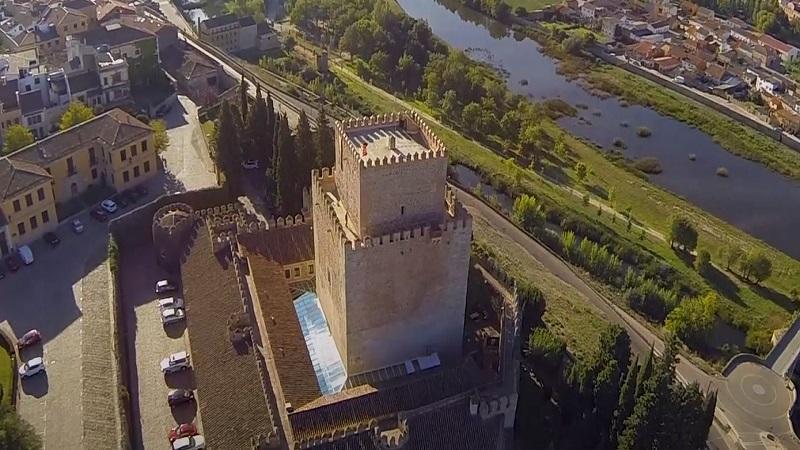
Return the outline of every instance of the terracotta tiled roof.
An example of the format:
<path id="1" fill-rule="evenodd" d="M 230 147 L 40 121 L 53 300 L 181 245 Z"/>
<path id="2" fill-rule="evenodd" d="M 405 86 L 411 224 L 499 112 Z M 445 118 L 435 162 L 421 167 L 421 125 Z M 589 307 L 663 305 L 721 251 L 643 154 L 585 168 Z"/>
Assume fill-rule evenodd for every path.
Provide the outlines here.
<path id="1" fill-rule="evenodd" d="M 312 439 L 333 431 L 356 427 L 374 419 L 378 419 L 400 412 L 413 410 L 468 391 L 476 387 L 480 383 L 471 366 L 466 365 L 448 369 L 442 368 L 429 373 L 407 376 L 390 385 L 377 390 L 370 390 L 361 386 L 357 388 L 363 395 L 352 397 L 345 391 L 325 399 L 329 403 L 313 408 L 308 408 L 292 413 L 289 417 L 295 439 L 299 440 Z"/>
<path id="2" fill-rule="evenodd" d="M 197 389 L 198 405 L 204 433 L 209 448 L 222 449 L 252 449 L 252 439 L 265 436 L 273 429 L 273 423 L 262 384 L 255 351 L 247 340 L 234 344 L 231 339 L 228 324 L 230 318 L 242 314 L 244 310 L 229 246 L 215 255 L 207 229 L 201 228 L 188 257 L 181 269 L 186 309 L 188 335 L 191 343 L 191 356 Z"/>
<path id="3" fill-rule="evenodd" d="M 21 161 L 17 161 L 7 158 L 2 158 L 0 161 L 0 200 L 6 200 L 39 184 L 49 181 L 52 177 L 43 169 L 35 165 Z"/>
<path id="4" fill-rule="evenodd" d="M 401 448 L 405 450 L 446 450 L 450 449 L 467 450 L 480 450 L 504 448 L 501 444 L 503 430 L 502 425 L 502 416 L 497 416 L 484 420 L 479 415 L 473 416 L 469 414 L 469 400 L 465 398 L 431 410 L 427 410 L 419 414 L 414 414 L 407 418 L 407 427 L 408 439 Z M 319 445 L 313 448 L 323 450 L 379 450 L 385 448 L 379 445 L 374 438 L 374 431 L 368 430 L 330 443 Z"/>
<path id="5" fill-rule="evenodd" d="M 281 227 L 239 235 L 239 241 L 249 254 L 261 255 L 282 265 L 287 265 L 314 260 L 314 245 L 312 228 L 310 224 L 302 224 L 293 226 Z"/>
<path id="6" fill-rule="evenodd" d="M 264 323 L 266 327 L 266 337 L 269 341 L 274 358 L 282 391 L 286 402 L 291 403 L 294 408 L 298 408 L 321 396 L 318 383 L 296 313 L 289 285 L 279 264 L 262 256 L 250 255 L 248 260 L 261 310 L 264 315 Z"/>
<path id="7" fill-rule="evenodd" d="M 113 147 L 137 140 L 149 135 L 152 131 L 150 127 L 127 113 L 119 109 L 113 109 L 90 120 L 36 142 L 15 152 L 10 156 L 15 159 L 41 165 L 64 157 L 76 150 L 84 147 L 85 143 L 94 142 Z"/>

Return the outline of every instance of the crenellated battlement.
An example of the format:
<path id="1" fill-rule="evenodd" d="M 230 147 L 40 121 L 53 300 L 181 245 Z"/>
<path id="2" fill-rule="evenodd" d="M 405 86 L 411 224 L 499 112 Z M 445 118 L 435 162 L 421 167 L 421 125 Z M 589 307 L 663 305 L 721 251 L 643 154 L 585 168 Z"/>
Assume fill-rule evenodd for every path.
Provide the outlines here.
<path id="1" fill-rule="evenodd" d="M 404 111 L 346 120 L 341 122 L 337 121 L 335 125 L 337 136 L 341 137 L 342 145 L 346 145 L 347 149 L 362 166 L 367 168 L 445 157 L 446 153 L 446 146 L 415 111 Z M 399 128 L 410 133 L 420 133 L 425 145 L 420 145 L 418 149 L 404 153 L 388 155 L 375 155 L 365 143 L 361 147 L 349 136 L 355 133 L 364 132 L 371 130 L 379 131 L 381 129 Z"/>
<path id="2" fill-rule="evenodd" d="M 440 226 L 433 227 L 429 225 L 415 227 L 379 236 L 368 236 L 356 241 L 352 241 L 351 250 L 357 250 L 390 245 L 404 241 L 426 239 L 430 241 L 440 239 L 446 235 L 452 234 L 459 230 L 464 230 L 471 226 L 471 218 L 465 217 L 463 218 L 447 220 Z"/>

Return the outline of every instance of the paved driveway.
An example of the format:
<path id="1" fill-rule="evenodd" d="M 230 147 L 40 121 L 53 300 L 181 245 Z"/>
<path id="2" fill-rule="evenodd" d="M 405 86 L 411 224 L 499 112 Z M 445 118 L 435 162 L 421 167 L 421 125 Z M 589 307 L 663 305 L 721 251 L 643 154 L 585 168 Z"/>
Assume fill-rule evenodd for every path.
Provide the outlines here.
<path id="1" fill-rule="evenodd" d="M 82 369 L 81 350 L 82 340 L 90 337 L 83 336 L 83 314 L 81 308 L 85 290 L 92 288 L 83 281 L 85 277 L 105 259 L 107 245 L 105 225 L 94 222 L 84 215 L 82 219 L 86 228 L 82 235 L 74 235 L 68 226 L 61 226 L 58 231 L 62 243 L 53 250 L 40 241 L 31 245 L 36 259 L 33 265 L 24 267 L 0 281 L 0 324 L 19 336 L 33 328 L 40 330 L 43 336 L 43 344 L 24 350 L 21 355 L 22 361 L 37 356 L 44 356 L 47 373 L 21 382 L 18 411 L 41 434 L 45 448 L 60 449 L 76 449 L 82 446 Z"/>

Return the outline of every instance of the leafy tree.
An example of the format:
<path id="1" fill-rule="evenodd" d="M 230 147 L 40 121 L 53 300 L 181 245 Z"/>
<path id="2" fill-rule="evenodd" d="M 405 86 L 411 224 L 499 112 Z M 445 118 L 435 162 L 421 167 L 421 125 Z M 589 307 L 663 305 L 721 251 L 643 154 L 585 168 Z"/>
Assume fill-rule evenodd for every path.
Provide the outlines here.
<path id="1" fill-rule="evenodd" d="M 20 124 L 15 124 L 7 128 L 4 141 L 4 153 L 7 154 L 31 144 L 34 142 L 34 137 L 30 130 Z"/>
<path id="2" fill-rule="evenodd" d="M 444 93 L 441 102 L 441 106 L 442 110 L 451 120 L 454 118 L 459 116 L 459 104 L 455 90 L 449 90 Z"/>
<path id="3" fill-rule="evenodd" d="M 519 143 L 524 152 L 528 153 L 535 152 L 539 147 L 544 134 L 541 127 L 535 124 L 526 124 L 521 130 L 519 138 Z"/>
<path id="4" fill-rule="evenodd" d="M 526 8 L 521 6 L 517 6 L 519 7 L 515 8 L 514 12 L 517 17 L 523 17 L 527 16 L 528 12 Z"/>
<path id="5" fill-rule="evenodd" d="M 405 53 L 400 59 L 399 57 L 394 73 L 393 78 L 399 82 L 399 89 L 403 92 L 413 92 L 418 88 L 419 82 L 419 75 L 420 67 L 408 53 Z"/>
<path id="6" fill-rule="evenodd" d="M 330 127 L 324 106 L 321 106 L 317 120 L 317 129 L 314 142 L 315 150 L 315 166 L 320 168 L 325 167 L 333 167 L 335 163 L 335 148 L 333 131 Z"/>
<path id="7" fill-rule="evenodd" d="M 731 246 L 726 249 L 720 249 L 720 258 L 725 259 L 726 269 L 731 271 L 731 267 L 736 266 L 741 259 L 744 255 L 744 251 L 740 247 L 736 246 Z"/>
<path id="8" fill-rule="evenodd" d="M 538 205 L 535 197 L 526 194 L 522 194 L 514 200 L 512 211 L 512 214 L 515 220 L 519 223 L 527 230 L 532 230 L 534 227 L 543 223 L 545 218 L 540 206 Z"/>
<path id="9" fill-rule="evenodd" d="M 481 124 L 482 116 L 482 111 L 481 107 L 478 103 L 472 102 L 464 107 L 461 117 L 462 123 L 465 129 L 474 132 L 479 132 L 482 128 Z"/>
<path id="10" fill-rule="evenodd" d="M 698 237 L 698 233 L 690 221 L 685 216 L 676 216 L 672 221 L 669 238 L 671 247 L 677 244 L 685 251 L 691 252 L 696 248 Z"/>
<path id="11" fill-rule="evenodd" d="M 688 344 L 698 345 L 703 343 L 713 327 L 719 303 L 717 296 L 713 293 L 709 293 L 699 298 L 686 299 L 670 312 L 665 321 L 665 329 L 675 335 Z"/>
<path id="12" fill-rule="evenodd" d="M 252 16 L 258 22 L 263 21 L 265 17 L 264 4 L 263 0 L 228 0 L 224 5 L 224 9 L 226 13 L 235 15 L 239 17 Z"/>
<path id="13" fill-rule="evenodd" d="M 769 278 L 772 273 L 772 261 L 762 253 L 758 252 L 747 256 L 741 263 L 740 268 L 743 276 L 749 280 L 751 276 L 755 279 L 756 284 L 758 284 Z"/>
<path id="14" fill-rule="evenodd" d="M 582 183 L 585 181 L 588 175 L 588 168 L 584 163 L 580 161 L 576 163 L 574 168 L 576 176 L 579 182 Z"/>
<path id="15" fill-rule="evenodd" d="M 157 119 L 150 121 L 149 126 L 153 129 L 154 133 L 154 143 L 156 152 L 160 152 L 164 151 L 168 147 L 170 142 L 165 121 L 161 119 Z"/>
<path id="16" fill-rule="evenodd" d="M 0 448 L 4 449 L 27 450 L 34 450 L 42 448 L 42 442 L 38 435 L 32 426 L 18 415 L 10 406 L 0 406 Z"/>
<path id="17" fill-rule="evenodd" d="M 72 101 L 69 105 L 65 112 L 63 114 L 60 120 L 60 130 L 65 130 L 73 126 L 84 122 L 94 117 L 94 113 L 92 109 L 85 104 L 79 101 Z"/>
<path id="18" fill-rule="evenodd" d="M 305 110 L 301 110 L 298 121 L 297 128 L 297 133 L 295 141 L 295 145 L 297 152 L 297 164 L 299 172 L 297 181 L 300 189 L 305 188 L 310 188 L 311 182 L 311 171 L 315 166 L 315 153 L 313 137 L 310 125 Z"/>
<path id="19" fill-rule="evenodd" d="M 371 56 L 368 63 L 373 80 L 380 82 L 386 82 L 386 76 L 389 72 L 388 68 L 389 64 L 389 58 L 386 52 L 380 51 L 375 51 Z"/>
<path id="20" fill-rule="evenodd" d="M 705 249 L 701 249 L 697 254 L 697 257 L 695 261 L 695 268 L 697 272 L 703 275 L 708 274 L 712 267 L 711 262 L 711 257 L 709 251 Z"/>
<path id="21" fill-rule="evenodd" d="M 559 365 L 564 355 L 566 348 L 562 340 L 546 328 L 539 327 L 534 329 L 529 338 L 529 353 L 531 358 L 535 361 L 545 365 L 552 369 L 556 369 Z"/>
<path id="22" fill-rule="evenodd" d="M 556 139 L 554 143 L 554 153 L 561 158 L 565 158 L 567 155 L 567 148 L 563 136 L 559 135 Z"/>
<path id="23" fill-rule="evenodd" d="M 241 81 L 239 87 L 239 95 L 240 97 L 239 102 L 242 122 L 246 123 L 248 118 L 249 100 L 247 92 L 248 88 L 248 83 L 245 79 L 244 74 L 242 74 Z"/>
<path id="24" fill-rule="evenodd" d="M 368 59 L 375 49 L 376 41 L 377 36 L 380 32 L 378 25 L 370 18 L 362 18 L 351 25 L 346 29 L 339 43 L 339 47 L 341 50 L 364 59 Z"/>

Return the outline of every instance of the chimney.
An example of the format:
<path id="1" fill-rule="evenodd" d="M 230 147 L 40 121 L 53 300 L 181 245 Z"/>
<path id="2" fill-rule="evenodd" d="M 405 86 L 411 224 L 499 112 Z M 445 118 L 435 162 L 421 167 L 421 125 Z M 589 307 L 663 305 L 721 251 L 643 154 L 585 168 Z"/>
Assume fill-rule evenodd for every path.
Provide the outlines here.
<path id="1" fill-rule="evenodd" d="M 388 142 L 388 146 L 390 151 L 396 150 L 396 140 L 395 136 L 389 136 Z"/>
<path id="2" fill-rule="evenodd" d="M 362 152 L 362 156 L 367 156 L 367 143 L 362 143 L 361 148 Z"/>

